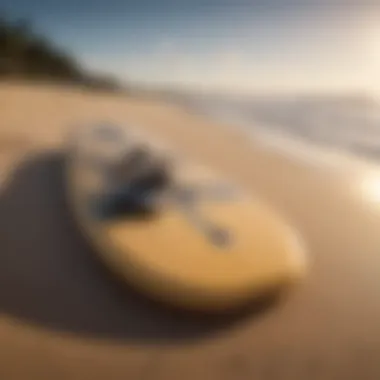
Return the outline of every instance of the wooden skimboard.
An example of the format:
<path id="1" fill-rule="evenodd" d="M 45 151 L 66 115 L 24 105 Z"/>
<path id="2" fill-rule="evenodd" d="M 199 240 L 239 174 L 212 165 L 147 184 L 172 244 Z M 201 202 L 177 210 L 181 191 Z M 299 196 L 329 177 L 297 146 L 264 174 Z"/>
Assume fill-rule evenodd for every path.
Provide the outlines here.
<path id="1" fill-rule="evenodd" d="M 75 132 L 69 144 L 66 169 L 67 189 L 70 206 L 83 233 L 87 236 L 102 260 L 120 276 L 138 289 L 155 298 L 185 308 L 207 311 L 215 311 L 240 307 L 257 297 L 278 288 L 297 283 L 305 274 L 305 253 L 297 233 L 275 213 L 260 201 L 235 188 L 219 175 L 198 165 L 177 159 L 173 160 L 172 177 L 181 190 L 183 197 L 166 194 L 166 199 L 156 212 L 148 216 L 135 215 L 127 212 L 110 215 L 101 213 L 97 196 L 106 193 L 108 166 L 101 164 L 113 160 L 125 150 L 147 140 L 135 135 L 129 130 L 114 126 L 102 126 L 83 129 Z M 155 142 L 149 149 L 158 150 L 163 148 Z"/>

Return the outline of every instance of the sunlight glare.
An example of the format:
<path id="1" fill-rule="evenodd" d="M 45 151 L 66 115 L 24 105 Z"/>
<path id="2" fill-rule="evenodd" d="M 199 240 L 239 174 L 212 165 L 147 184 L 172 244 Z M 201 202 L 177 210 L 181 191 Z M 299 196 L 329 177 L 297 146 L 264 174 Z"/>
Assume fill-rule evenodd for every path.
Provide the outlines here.
<path id="1" fill-rule="evenodd" d="M 380 174 L 376 175 L 370 176 L 362 180 L 361 187 L 362 196 L 367 200 L 374 204 L 379 204 L 380 206 Z"/>

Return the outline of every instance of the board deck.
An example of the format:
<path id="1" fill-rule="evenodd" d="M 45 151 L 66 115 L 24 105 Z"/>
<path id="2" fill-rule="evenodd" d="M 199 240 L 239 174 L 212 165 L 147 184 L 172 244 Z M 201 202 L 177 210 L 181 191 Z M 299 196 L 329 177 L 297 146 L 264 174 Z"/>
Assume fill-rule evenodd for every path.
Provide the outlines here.
<path id="1" fill-rule="evenodd" d="M 114 126 L 90 127 L 77 133 L 70 144 L 67 163 L 67 186 L 69 201 L 79 226 L 92 243 L 102 260 L 128 282 L 154 298 L 186 308 L 201 310 L 222 310 L 240 306 L 269 291 L 296 283 L 306 275 L 306 264 L 304 248 L 296 231 L 264 203 L 241 190 L 213 171 L 177 157 L 173 162 L 172 175 L 179 191 L 166 194 L 158 211 L 151 216 L 140 217 L 127 213 L 110 216 L 97 212 L 96 195 L 107 190 L 107 160 L 113 160 L 129 147 L 139 143 L 147 143 L 149 139 L 138 138 L 129 130 Z M 150 149 L 156 149 L 169 154 L 159 143 L 149 141 Z"/>

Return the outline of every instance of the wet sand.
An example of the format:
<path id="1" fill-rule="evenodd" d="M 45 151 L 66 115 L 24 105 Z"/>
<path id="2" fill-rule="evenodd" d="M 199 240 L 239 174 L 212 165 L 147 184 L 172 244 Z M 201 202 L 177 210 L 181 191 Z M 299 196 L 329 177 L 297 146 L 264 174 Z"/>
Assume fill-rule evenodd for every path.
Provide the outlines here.
<path id="1" fill-rule="evenodd" d="M 359 189 L 364 172 L 350 172 L 307 165 L 248 142 L 243 135 L 169 105 L 125 97 L 86 93 L 69 89 L 15 85 L 0 85 L 0 379 L 190 379 L 378 379 L 380 375 L 380 233 L 380 206 Z M 62 160 L 65 134 L 76 124 L 102 120 L 135 125 L 152 134 L 162 136 L 182 152 L 200 159 L 228 175 L 275 207 L 298 228 L 307 243 L 312 269 L 305 282 L 277 304 L 230 320 L 212 321 L 176 313 L 149 302 L 115 280 L 94 258 L 94 254 L 76 230 L 67 212 L 62 186 Z"/>

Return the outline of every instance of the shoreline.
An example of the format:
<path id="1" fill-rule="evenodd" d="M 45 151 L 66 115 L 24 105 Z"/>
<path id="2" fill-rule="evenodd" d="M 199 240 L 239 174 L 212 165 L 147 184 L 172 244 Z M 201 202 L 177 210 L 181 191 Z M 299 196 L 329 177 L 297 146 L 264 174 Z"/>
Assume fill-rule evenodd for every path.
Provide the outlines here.
<path id="1" fill-rule="evenodd" d="M 298 160 L 300 164 L 327 170 L 341 170 L 344 165 L 344 170 L 348 171 L 352 170 L 357 171 L 379 168 L 380 163 L 374 159 L 343 149 L 325 146 L 311 140 L 307 140 L 294 134 L 289 133 L 285 131 L 276 131 L 272 132 L 268 125 L 268 131 L 263 126 L 259 129 L 255 127 L 255 122 L 239 121 L 239 119 L 233 117 L 229 119 L 204 111 L 199 110 L 199 114 L 211 122 L 219 123 L 221 127 L 242 133 L 252 140 L 253 145 L 259 145 L 262 149 L 267 149 L 275 154 L 285 154 L 289 159 Z M 197 111 L 196 106 L 193 111 L 196 115 Z"/>

